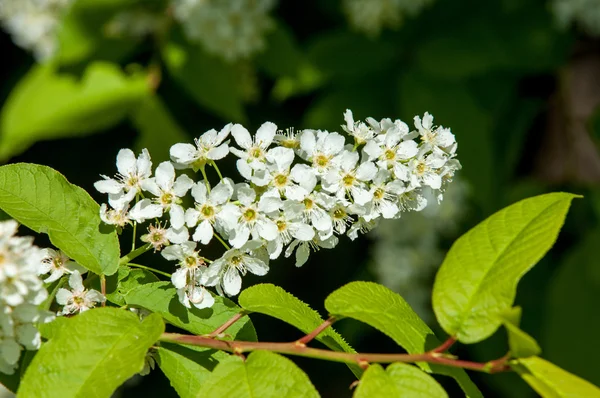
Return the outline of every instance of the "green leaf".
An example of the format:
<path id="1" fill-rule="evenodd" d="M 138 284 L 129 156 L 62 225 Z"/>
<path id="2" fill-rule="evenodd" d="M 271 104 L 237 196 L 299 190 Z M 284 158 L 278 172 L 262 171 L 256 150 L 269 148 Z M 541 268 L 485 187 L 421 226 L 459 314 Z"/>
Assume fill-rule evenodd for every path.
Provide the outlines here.
<path id="1" fill-rule="evenodd" d="M 138 138 L 135 143 L 136 153 L 145 148 L 152 154 L 153 161 L 159 163 L 170 159 L 169 151 L 171 146 L 176 143 L 191 141 L 187 135 L 172 117 L 167 108 L 158 96 L 153 95 L 145 98 L 137 109 L 131 115 L 132 120 L 139 133 Z"/>
<path id="2" fill-rule="evenodd" d="M 351 282 L 330 294 L 325 301 L 325 307 L 332 315 L 352 318 L 368 324 L 377 329 L 391 338 L 408 352 L 412 354 L 424 353 L 442 344 L 430 329 L 418 316 L 400 295 L 381 285 L 371 282 Z M 454 378 L 469 397 L 480 397 L 481 393 L 462 369 L 420 363 L 419 365 L 423 370 L 446 375 Z"/>
<path id="3" fill-rule="evenodd" d="M 26 371 L 17 394 L 23 397 L 110 397 L 119 386 L 142 369 L 147 351 L 158 339 L 164 330 L 164 324 L 158 315 L 152 314 L 140 322 L 136 315 L 128 311 L 108 307 L 89 310 L 68 320 L 57 332 L 51 340 L 42 346 Z"/>
<path id="4" fill-rule="evenodd" d="M 574 375 L 543 359 L 534 356 L 529 358 L 516 360 L 512 365 L 513 369 L 539 394 L 544 398 L 591 397 L 600 397 L 600 389 L 592 384 Z"/>
<path id="5" fill-rule="evenodd" d="M 81 188 L 69 183 L 63 175 L 46 166 L 23 163 L 0 166 L 0 207 L 12 217 L 29 228 L 40 233 L 47 233 L 53 245 L 64 251 L 67 255 L 92 272 L 99 274 L 111 275 L 117 271 L 120 253 L 117 235 L 113 228 L 102 223 L 99 216 L 99 205 Z"/>
<path id="6" fill-rule="evenodd" d="M 183 398 L 197 397 L 200 389 L 203 383 L 210 375 L 218 363 L 230 357 L 230 355 L 222 351 L 216 351 L 212 349 L 189 346 L 184 346 L 166 343 L 161 343 L 161 346 L 157 348 L 157 354 L 156 358 L 159 366 L 167 377 L 179 396 Z"/>
<path id="7" fill-rule="evenodd" d="M 228 121 L 244 122 L 246 118 L 242 102 L 242 95 L 237 74 L 233 66 L 218 58 L 206 54 L 202 48 L 181 44 L 171 41 L 163 48 L 163 56 L 169 73 L 179 84 L 199 105 L 212 111 Z"/>
<path id="8" fill-rule="evenodd" d="M 297 328 L 306 334 L 311 332 L 324 322 L 319 314 L 305 303 L 300 300 L 280 287 L 270 284 L 259 284 L 246 289 L 239 295 L 238 302 L 241 307 L 249 311 L 261 313 L 281 320 Z M 333 328 L 329 327 L 319 334 L 316 339 L 331 349 L 337 351 L 341 351 L 353 353 L 356 351 L 350 347 L 347 343 Z M 356 365 L 349 366 L 354 373 L 358 378 L 362 373 L 361 368 Z"/>
<path id="9" fill-rule="evenodd" d="M 437 319 L 446 332 L 464 343 L 473 343 L 483 340 L 495 332 L 501 323 L 497 316 L 512 307 L 518 281 L 553 245 L 564 222 L 571 201 L 576 195 L 565 193 L 551 193 L 523 200 L 495 213 L 462 236 L 453 244 L 437 274 L 433 290 L 433 306 Z"/>
<path id="10" fill-rule="evenodd" d="M 585 239 L 574 247 L 554 274 L 548 289 L 548 299 L 544 306 L 545 320 L 541 327 L 542 331 L 541 343 L 544 348 L 546 358 L 559 366 L 566 368 L 595 384 L 600 384 L 600 375 L 596 358 L 600 357 L 600 345 L 595 343 L 600 335 L 600 318 L 598 314 L 598 303 L 600 303 L 600 268 L 598 264 L 598 244 L 600 240 L 600 227 L 587 233 Z"/>
<path id="11" fill-rule="evenodd" d="M 541 353 L 541 349 L 536 341 L 529 335 L 520 329 L 519 327 L 521 316 L 521 307 L 515 307 L 510 310 L 499 315 L 500 319 L 507 330 L 509 342 L 510 352 L 514 358 L 525 358 L 537 355 Z"/>
<path id="12" fill-rule="evenodd" d="M 0 115 L 0 160 L 5 160 L 22 152 L 37 141 L 85 135 L 110 127 L 125 117 L 129 112 L 149 91 L 145 76 L 140 74 L 132 76 L 125 75 L 118 66 L 103 62 L 96 62 L 89 65 L 79 82 L 74 76 L 66 74 L 58 74 L 51 64 L 36 65 L 11 93 Z"/>
<path id="13" fill-rule="evenodd" d="M 126 305 L 125 296 L 128 292 L 142 285 L 160 281 L 152 272 L 146 270 L 127 267 L 128 266 L 120 266 L 117 273 L 111 276 L 106 278 L 106 298 L 111 302 L 117 305 L 122 306 Z M 91 287 L 99 291 L 101 290 L 99 277 L 91 285 Z"/>
<path id="14" fill-rule="evenodd" d="M 216 296 L 214 305 L 210 308 L 200 310 L 194 307 L 188 309 L 179 302 L 176 290 L 169 281 L 145 284 L 128 292 L 125 296 L 126 303 L 133 306 L 138 306 L 159 314 L 168 322 L 174 325 L 197 335 L 209 334 L 227 321 L 233 316 L 240 312 L 240 308 L 227 298 Z M 227 329 L 226 333 L 238 340 L 256 341 L 256 333 L 249 317 L 244 317 Z"/>
<path id="15" fill-rule="evenodd" d="M 233 357 L 228 361 L 220 363 L 214 370 L 211 376 L 205 382 L 197 397 L 210 398 L 234 397 L 239 398 L 252 398 L 256 397 L 267 398 L 291 398 L 295 397 L 302 398 L 319 397 L 318 393 L 305 373 L 300 370 L 291 360 L 277 354 L 266 351 L 257 351 L 251 353 L 245 361 L 238 357 Z"/>
<path id="16" fill-rule="evenodd" d="M 353 396 L 355 398 L 388 397 L 399 397 L 404 396 L 418 398 L 444 398 L 448 396 L 445 391 L 435 379 L 416 367 L 402 363 L 390 364 L 385 371 L 382 366 L 375 364 L 370 365 L 361 379 Z"/>

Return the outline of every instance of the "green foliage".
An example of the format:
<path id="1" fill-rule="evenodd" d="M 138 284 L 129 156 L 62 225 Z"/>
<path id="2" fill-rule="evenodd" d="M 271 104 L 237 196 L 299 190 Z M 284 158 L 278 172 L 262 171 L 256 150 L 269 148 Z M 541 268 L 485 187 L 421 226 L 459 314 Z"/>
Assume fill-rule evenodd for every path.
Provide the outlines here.
<path id="1" fill-rule="evenodd" d="M 576 245 L 564 260 L 554 275 L 549 288 L 547 301 L 545 307 L 546 318 L 542 328 L 541 342 L 544 348 L 545 357 L 555 363 L 600 386 L 600 375 L 595 358 L 600 355 L 600 345 L 595 343 L 600 335 L 600 318 L 598 314 L 598 303 L 600 303 L 600 273 L 598 265 L 598 245 L 600 241 L 600 228 L 588 233 L 586 239 Z"/>
<path id="2" fill-rule="evenodd" d="M 160 367 L 180 397 L 185 398 L 197 397 L 203 383 L 210 375 L 219 362 L 229 359 L 229 354 L 223 352 L 210 349 L 190 346 L 185 347 L 173 344 L 163 343 L 157 350 L 157 362 Z"/>
<path id="3" fill-rule="evenodd" d="M 99 205 L 82 189 L 68 182 L 63 175 L 46 166 L 20 163 L 0 167 L 0 207 L 13 218 L 36 232 L 48 234 L 53 245 L 64 251 L 67 255 L 92 272 L 99 274 L 111 275 L 117 271 L 119 260 L 119 244 L 115 230 L 101 222 L 99 215 Z"/>
<path id="4" fill-rule="evenodd" d="M 528 384 L 539 394 L 544 398 L 591 397 L 596 397 L 600 396 L 600 389 L 588 382 L 564 370 L 549 362 L 536 356 L 516 361 L 513 367 Z"/>
<path id="5" fill-rule="evenodd" d="M 236 314 L 240 312 L 240 308 L 227 298 L 221 297 L 215 297 L 215 304 L 210 308 L 200 310 L 194 307 L 188 309 L 179 302 L 176 290 L 170 282 L 156 282 L 142 285 L 128 292 L 125 296 L 125 300 L 128 305 L 141 307 L 161 315 L 167 322 L 197 335 L 209 334 Z M 227 334 L 238 340 L 256 341 L 256 333 L 250 320 L 246 317 L 235 323 L 227 330 Z"/>
<path id="6" fill-rule="evenodd" d="M 281 320 L 297 328 L 307 334 L 317 328 L 323 321 L 320 315 L 306 304 L 291 294 L 279 287 L 271 284 L 259 284 L 246 289 L 239 296 L 238 302 L 241 307 L 248 311 L 261 313 Z M 329 327 L 317 336 L 316 339 L 330 348 L 337 351 L 351 352 L 355 352 L 347 343 L 333 328 Z M 349 365 L 355 375 L 359 376 L 363 373 L 358 365 Z"/>
<path id="7" fill-rule="evenodd" d="M 526 358 L 532 356 L 538 355 L 541 353 L 541 349 L 536 341 L 530 336 L 519 328 L 521 316 L 521 307 L 515 307 L 499 316 L 508 333 L 510 352 L 513 358 Z"/>
<path id="8" fill-rule="evenodd" d="M 474 343 L 482 340 L 494 333 L 501 322 L 496 316 L 512 307 L 518 281 L 553 245 L 566 216 L 571 201 L 576 195 L 564 193 L 552 193 L 523 200 L 496 213 L 469 231 L 456 241 L 448 253 L 436 277 L 433 292 L 433 307 L 438 320 L 446 332 L 464 343 Z"/>
<path id="9" fill-rule="evenodd" d="M 302 398 L 319 397 L 318 393 L 306 375 L 290 360 L 277 354 L 266 351 L 257 351 L 250 354 L 245 361 L 238 357 L 233 357 L 229 360 L 220 363 L 205 382 L 197 397 L 216 398 L 226 397 L 247 398 L 257 397 L 272 398 L 291 398 L 295 397 Z"/>
<path id="10" fill-rule="evenodd" d="M 412 354 L 424 353 L 440 345 L 440 342 L 431 330 L 418 316 L 400 295 L 381 285 L 371 282 L 351 282 L 330 294 L 325 301 L 325 307 L 332 315 L 353 318 L 370 325 L 390 337 L 399 345 Z M 424 363 L 418 365 L 424 370 L 446 375 L 453 377 L 469 397 L 477 397 L 482 395 L 462 369 L 434 366 Z"/>
<path id="11" fill-rule="evenodd" d="M 179 84 L 200 106 L 209 110 L 229 121 L 244 122 L 246 118 L 242 102 L 242 94 L 237 73 L 233 66 L 218 58 L 206 54 L 202 48 L 172 40 L 163 49 L 163 57 L 170 74 Z"/>
<path id="12" fill-rule="evenodd" d="M 158 96 L 154 95 L 145 98 L 136 110 L 132 113 L 131 118 L 139 133 L 135 146 L 135 152 L 138 153 L 145 147 L 151 153 L 153 162 L 159 163 L 170 159 L 169 151 L 172 145 L 176 143 L 191 141 L 187 135 L 177 123 L 170 114 L 166 106 Z"/>
<path id="13" fill-rule="evenodd" d="M 150 315 L 141 322 L 136 315 L 128 311 L 112 308 L 91 309 L 67 321 L 53 337 L 50 341 L 42 346 L 25 373 L 18 392 L 22 397 L 110 397 L 116 388 L 136 373 L 142 370 L 147 350 L 157 341 L 164 329 L 164 324 L 158 315 Z"/>
<path id="14" fill-rule="evenodd" d="M 125 295 L 130 291 L 142 285 L 149 283 L 157 282 L 160 280 L 152 273 L 142 269 L 134 269 L 124 266 L 120 266 L 117 273 L 107 278 L 106 279 L 106 298 L 111 302 L 120 306 L 126 305 Z M 93 288 L 99 291 L 100 289 L 99 279 L 96 284 L 93 285 Z"/>
<path id="15" fill-rule="evenodd" d="M 402 363 L 395 363 L 388 366 L 385 371 L 379 364 L 373 364 L 369 366 L 361 379 L 353 396 L 355 398 L 388 397 L 395 397 L 408 396 L 418 398 L 445 398 L 447 395 L 443 388 L 438 384 L 436 380 L 416 367 Z"/>
<path id="16" fill-rule="evenodd" d="M 148 93 L 148 85 L 143 74 L 126 76 L 117 65 L 102 62 L 90 63 L 79 82 L 74 76 L 57 72 L 56 67 L 50 64 L 35 66 L 11 93 L 0 114 L 0 162 L 20 153 L 37 141 L 85 135 L 110 127 L 124 118 Z"/>

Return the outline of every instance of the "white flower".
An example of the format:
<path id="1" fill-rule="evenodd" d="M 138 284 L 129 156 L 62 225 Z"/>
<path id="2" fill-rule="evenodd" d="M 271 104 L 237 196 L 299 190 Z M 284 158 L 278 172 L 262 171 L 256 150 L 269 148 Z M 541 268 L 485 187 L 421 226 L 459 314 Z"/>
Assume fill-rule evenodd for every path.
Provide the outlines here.
<path id="1" fill-rule="evenodd" d="M 214 129 L 207 131 L 198 138 L 194 140 L 196 146 L 186 143 L 180 143 L 173 145 L 170 149 L 171 160 L 181 167 L 191 167 L 196 171 L 203 167 L 212 160 L 219 160 L 225 157 L 229 152 L 228 143 L 223 141 L 228 137 L 233 125 L 230 123 L 224 127 L 218 134 Z"/>
<path id="2" fill-rule="evenodd" d="M 210 242 L 214 234 L 213 226 L 215 223 L 222 224 L 227 220 L 222 218 L 221 211 L 222 206 L 230 200 L 234 191 L 233 183 L 230 179 L 226 178 L 212 189 L 209 195 L 204 181 L 195 184 L 192 189 L 192 195 L 195 200 L 195 208 L 186 209 L 185 218 L 187 226 L 191 228 L 198 225 L 193 235 L 193 240 L 198 241 L 205 245 Z"/>
<path id="3" fill-rule="evenodd" d="M 255 171 L 254 175 L 251 180 L 255 184 L 259 186 L 268 186 L 272 190 L 265 195 L 281 197 L 282 196 L 289 199 L 298 200 L 303 200 L 314 188 L 317 182 L 316 177 L 312 169 L 308 166 L 301 164 L 297 164 L 290 170 L 292 164 L 295 156 L 292 149 L 281 147 L 276 147 L 268 151 L 266 157 L 268 162 L 265 169 Z"/>
<path id="4" fill-rule="evenodd" d="M 279 129 L 274 138 L 274 142 L 280 145 L 285 148 L 289 148 L 295 150 L 300 148 L 300 142 L 299 135 L 295 131 L 294 127 L 290 127 L 285 130 L 285 132 Z"/>
<path id="5" fill-rule="evenodd" d="M 201 277 L 206 268 L 206 264 L 204 260 L 195 249 L 197 244 L 194 242 L 184 242 L 184 243 L 167 247 L 160 254 L 168 260 L 174 261 L 178 261 L 180 268 L 173 274 L 171 279 L 173 284 L 177 289 L 179 299 L 182 304 L 190 309 L 190 303 L 200 309 L 211 307 L 214 303 L 214 299 L 210 293 L 200 284 Z"/>
<path id="6" fill-rule="evenodd" d="M 58 315 L 70 315 L 83 312 L 95 307 L 97 303 L 102 303 L 106 301 L 106 298 L 99 292 L 92 289 L 88 290 L 84 288 L 82 278 L 78 271 L 74 271 L 69 278 L 69 285 L 72 290 L 68 290 L 64 288 L 59 289 L 56 295 L 56 299 L 57 303 L 64 306 Z"/>
<path id="7" fill-rule="evenodd" d="M 123 207 L 116 209 L 109 208 L 104 202 L 100 207 L 100 217 L 103 222 L 110 225 L 114 225 L 120 228 L 122 228 L 126 225 L 131 223 L 131 220 L 129 216 L 129 208 L 128 204 Z"/>
<path id="8" fill-rule="evenodd" d="M 136 160 L 135 153 L 129 149 L 121 149 L 118 154 L 117 159 L 117 166 L 118 172 L 114 179 L 106 176 L 101 176 L 105 179 L 96 182 L 94 186 L 99 192 L 109 194 L 109 204 L 115 209 L 122 209 L 134 199 L 137 193 L 140 193 L 142 188 L 142 182 L 150 178 L 152 173 L 151 169 L 152 165 L 148 151 L 145 148 Z"/>
<path id="9" fill-rule="evenodd" d="M 142 183 L 142 188 L 156 196 L 155 202 L 161 207 L 163 211 L 169 211 L 171 225 L 177 229 L 183 227 L 185 222 L 184 217 L 184 210 L 181 204 L 181 199 L 187 192 L 191 188 L 194 183 L 187 175 L 183 174 L 175 179 L 175 170 L 173 166 L 170 162 L 162 162 L 156 169 L 154 178 L 145 179 Z M 147 218 L 154 218 L 152 214 Z"/>
<path id="10" fill-rule="evenodd" d="M 242 58 L 246 58 L 263 49 L 265 45 L 264 35 L 275 25 L 269 15 L 275 4 L 275 0 L 234 0 L 230 1 L 208 0 L 173 0 L 175 18 L 182 24 L 185 35 L 191 40 L 200 42 L 208 52 L 219 56 L 229 61 L 233 61 Z"/>
<path id="11" fill-rule="evenodd" d="M 451 154 L 455 153 L 456 147 L 455 135 L 451 133 L 450 129 L 441 127 L 435 127 L 433 124 L 433 116 L 426 112 L 422 119 L 418 116 L 414 116 L 414 123 L 421 137 L 421 140 L 430 148 L 436 147 L 442 149 Z"/>
<path id="12" fill-rule="evenodd" d="M 281 205 L 281 201 L 275 198 L 269 197 L 262 197 L 259 203 L 255 203 L 256 197 L 256 192 L 248 184 L 237 184 L 236 191 L 240 207 L 228 207 L 227 211 L 223 211 L 225 217 L 232 236 L 229 241 L 236 248 L 241 248 L 249 240 L 251 235 L 255 239 L 259 237 L 268 241 L 273 240 L 277 237 L 277 226 L 273 221 L 266 217 L 265 213 L 270 213 L 277 210 Z"/>
<path id="13" fill-rule="evenodd" d="M 384 135 L 381 144 L 377 143 L 375 140 L 371 140 L 365 145 L 364 150 L 370 161 L 376 160 L 378 167 L 385 170 L 390 169 L 394 172 L 395 177 L 408 182 L 408 168 L 406 164 L 410 159 L 417 155 L 418 151 L 418 146 L 416 142 L 412 140 L 401 141 L 403 135 L 400 129 L 392 128 Z"/>
<path id="14" fill-rule="evenodd" d="M 404 184 L 396 180 L 390 181 L 390 173 L 386 170 L 380 170 L 374 178 L 371 187 L 371 191 L 373 199 L 364 206 L 364 212 L 361 216 L 367 221 L 371 221 L 381 216 L 386 219 L 394 218 L 398 214 L 400 210 L 397 204 L 398 194 L 404 192 Z"/>
<path id="15" fill-rule="evenodd" d="M 239 157 L 237 164 L 238 169 L 241 175 L 248 180 L 252 180 L 252 171 L 256 169 L 260 169 L 264 168 L 264 164 L 266 157 L 266 151 L 273 141 L 277 129 L 276 125 L 270 122 L 266 122 L 258 129 L 254 141 L 246 128 L 239 124 L 235 124 L 232 128 L 231 134 L 234 137 L 236 144 L 244 150 L 233 147 L 230 148 L 231 153 Z"/>
<path id="16" fill-rule="evenodd" d="M 334 234 L 325 239 L 321 238 L 317 233 L 312 240 L 308 241 L 293 240 L 286 250 L 285 255 L 286 258 L 290 257 L 296 247 L 296 267 L 300 267 L 305 264 L 308 259 L 311 250 L 317 251 L 321 248 L 326 248 L 330 249 L 336 246 L 339 240 Z"/>
<path id="17" fill-rule="evenodd" d="M 76 270 L 83 274 L 88 271 L 87 270 L 68 257 L 65 253 L 60 250 L 56 250 L 48 248 L 47 249 L 43 249 L 44 257 L 40 264 L 39 271 L 38 271 L 40 275 L 51 273 L 49 277 L 43 281 L 46 283 L 50 283 L 55 281 L 62 277 L 66 273 L 70 273 Z"/>
<path id="18" fill-rule="evenodd" d="M 156 225 L 152 224 L 148 227 L 148 233 L 141 236 L 142 241 L 150 244 L 154 247 L 154 251 L 160 251 L 164 246 L 168 246 L 171 242 L 169 238 L 172 237 L 170 230 L 164 228 L 161 223 L 157 223 Z"/>
<path id="19" fill-rule="evenodd" d="M 340 168 L 332 169 L 323 177 L 322 185 L 324 190 L 335 194 L 338 198 L 343 199 L 347 194 L 356 204 L 363 205 L 372 199 L 372 193 L 369 192 L 365 183 L 371 180 L 377 172 L 377 167 L 371 162 L 365 162 L 357 167 L 359 156 L 357 152 L 345 151 L 336 158 L 336 163 Z"/>
<path id="20" fill-rule="evenodd" d="M 149 199 L 145 198 L 136 203 L 133 207 L 128 214 L 128 218 L 138 223 L 142 223 L 149 219 L 161 217 L 163 213 L 163 209 L 161 205 L 155 204 Z"/>
<path id="21" fill-rule="evenodd" d="M 359 121 L 357 122 L 354 121 L 352 111 L 348 109 L 344 112 L 344 117 L 346 124 L 342 126 L 343 130 L 353 137 L 356 145 L 363 145 L 369 140 L 373 138 L 375 133 L 369 126 L 364 123 Z"/>
<path id="22" fill-rule="evenodd" d="M 284 246 L 290 243 L 294 239 L 301 241 L 309 241 L 313 239 L 315 232 L 311 226 L 301 221 L 296 217 L 291 216 L 289 213 L 281 212 L 280 216 L 275 220 L 278 230 L 276 239 L 272 240 L 267 243 L 267 249 L 270 259 L 274 259 L 278 258 L 282 251 Z"/>
<path id="23" fill-rule="evenodd" d="M 314 170 L 317 175 L 323 175 L 329 171 L 333 166 L 333 160 L 344 148 L 345 142 L 344 137 L 337 133 L 331 133 L 324 131 L 304 130 L 300 138 L 300 156 L 311 163 Z"/>
<path id="24" fill-rule="evenodd" d="M 294 218 L 300 216 L 306 223 L 311 225 L 322 235 L 330 235 L 333 231 L 332 220 L 327 210 L 329 210 L 335 203 L 335 198 L 333 198 L 320 192 L 314 192 L 306 197 L 302 202 L 292 201 L 285 201 L 283 205 L 283 210 L 289 217 Z"/>
<path id="25" fill-rule="evenodd" d="M 447 159 L 438 153 L 431 153 L 428 155 L 421 155 L 417 158 L 410 161 L 410 170 L 411 184 L 415 186 L 423 184 L 435 189 L 440 189 L 442 182 L 441 176 L 438 174 L 437 170 L 441 169 L 446 163 Z"/>
<path id="26" fill-rule="evenodd" d="M 248 271 L 256 275 L 261 276 L 266 275 L 269 269 L 268 265 L 264 261 L 246 252 L 258 249 L 262 245 L 260 242 L 250 241 L 241 248 L 228 250 L 222 257 L 214 261 L 203 275 L 203 284 L 206 286 L 216 286 L 219 294 L 225 293 L 230 296 L 237 295 L 241 289 L 241 278 L 240 273 L 243 277 Z"/>

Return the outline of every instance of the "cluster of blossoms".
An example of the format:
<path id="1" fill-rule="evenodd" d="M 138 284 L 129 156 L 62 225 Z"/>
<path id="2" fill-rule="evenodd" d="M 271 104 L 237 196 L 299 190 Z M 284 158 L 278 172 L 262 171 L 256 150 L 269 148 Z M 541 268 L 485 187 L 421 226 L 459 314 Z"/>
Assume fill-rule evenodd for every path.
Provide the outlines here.
<path id="1" fill-rule="evenodd" d="M 229 1 L 209 0 L 173 0 L 174 17 L 181 23 L 186 35 L 190 40 L 199 42 L 209 52 L 231 61 L 242 58 L 246 58 L 263 49 L 265 45 L 264 37 L 267 32 L 274 27 L 274 23 L 269 14 L 276 4 L 275 0 L 233 0 Z"/>
<path id="2" fill-rule="evenodd" d="M 401 294 L 422 319 L 434 321 L 431 305 L 431 282 L 446 253 L 442 242 L 454 241 L 459 223 L 465 214 L 467 206 L 468 189 L 463 180 L 456 179 L 444 194 L 444 201 L 436 203 L 434 199 L 423 211 L 406 213 L 401 220 L 383 220 L 374 233 L 370 253 L 372 261 L 370 267 L 379 282 L 396 292 Z M 432 200 L 434 195 L 430 191 L 427 196 Z"/>
<path id="3" fill-rule="evenodd" d="M 157 222 L 150 226 L 143 240 L 169 260 L 178 262 L 180 268 L 171 276 L 183 305 L 209 308 L 214 300 L 206 288 L 215 286 L 219 294 L 237 295 L 241 288 L 241 274 L 265 275 L 269 269 L 269 260 L 295 255 L 297 267 L 305 264 L 311 250 L 336 247 L 339 235 L 346 234 L 352 239 L 373 228 L 380 218 L 398 218 L 405 210 L 421 211 L 427 204 L 423 189 L 432 190 L 438 201 L 460 164 L 455 158 L 457 145 L 450 129 L 434 126 L 432 116 L 414 117 L 415 131 L 399 120 L 366 118 L 366 122 L 355 122 L 351 111 L 347 110 L 342 128 L 355 142 L 347 144 L 344 136 L 336 132 L 307 129 L 299 132 L 289 129 L 284 132 L 271 122 L 264 123 L 253 138 L 244 126 L 229 124 L 219 131 L 209 130 L 192 143 L 176 143 L 170 150 L 172 161 L 159 164 L 153 177 L 150 156 L 145 149 L 138 157 L 129 149 L 122 149 L 117 156 L 118 173 L 114 179 L 106 176 L 94 184 L 97 190 L 108 195 L 108 204 L 101 205 L 100 216 L 104 222 L 120 227 L 168 215 L 168 222 Z M 237 168 L 243 181 L 237 182 L 222 176 L 216 162 L 231 154 L 237 158 Z M 228 250 L 214 262 L 202 256 L 197 244 L 206 245 L 218 239 Z M 177 176 L 176 169 L 200 170 L 204 178 L 195 182 L 184 173 Z M 206 166 L 212 166 L 220 176 L 220 182 L 212 187 L 206 176 Z M 184 209 L 183 199 L 190 191 L 194 205 Z"/>
<path id="4" fill-rule="evenodd" d="M 597 0 L 553 0 L 551 4 L 552 9 L 559 23 L 564 27 L 577 23 L 584 31 L 593 36 L 597 36 L 600 35 L 600 7 Z"/>
<path id="5" fill-rule="evenodd" d="M 0 22 L 4 29 L 11 34 L 14 42 L 19 46 L 32 51 L 37 60 L 45 60 L 51 57 L 55 52 L 57 48 L 57 31 L 61 18 L 66 12 L 74 0 L 2 0 L 0 3 Z"/>
<path id="6" fill-rule="evenodd" d="M 12 374 L 17 366 L 23 348 L 36 351 L 41 345 L 41 336 L 35 325 L 39 323 L 46 323 L 54 319 L 54 313 L 40 309 L 40 305 L 49 297 L 44 283 L 55 282 L 66 273 L 71 273 L 70 282 L 73 292 L 61 288 L 57 295 L 57 302 L 66 306 L 58 314 L 71 314 L 83 311 L 95 305 L 94 300 L 85 302 L 77 297 L 78 287 L 83 293 L 87 293 L 81 284 L 81 277 L 79 273 L 83 268 L 69 259 L 64 253 L 50 249 L 41 249 L 33 244 L 33 238 L 16 236 L 18 225 L 15 220 L 0 222 L 0 373 Z M 51 274 L 43 281 L 39 275 Z M 78 281 L 80 286 L 73 286 Z"/>
<path id="7" fill-rule="evenodd" d="M 414 16 L 420 13 L 423 8 L 432 2 L 432 0 L 376 0 L 372 1 L 354 0 L 344 0 L 343 5 L 348 21 L 353 28 L 372 37 L 378 36 L 384 28 L 397 28 L 402 22 L 405 16 Z"/>

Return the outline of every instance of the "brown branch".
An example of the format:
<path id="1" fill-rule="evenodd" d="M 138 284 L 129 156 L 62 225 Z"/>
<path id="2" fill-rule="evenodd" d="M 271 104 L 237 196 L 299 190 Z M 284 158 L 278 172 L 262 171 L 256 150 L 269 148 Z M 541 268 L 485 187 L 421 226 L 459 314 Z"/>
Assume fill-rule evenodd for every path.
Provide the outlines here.
<path id="1" fill-rule="evenodd" d="M 212 338 L 216 337 L 222 333 L 226 330 L 232 325 L 248 313 L 244 311 L 240 311 L 242 312 L 236 314 L 226 322 L 211 333 L 207 336 L 206 337 Z"/>
<path id="2" fill-rule="evenodd" d="M 301 345 L 305 345 L 311 341 L 315 338 L 324 330 L 329 327 L 334 323 L 336 319 L 332 316 L 321 324 L 315 330 L 296 341 L 296 344 Z"/>
<path id="3" fill-rule="evenodd" d="M 451 335 L 448 339 L 439 346 L 430 351 L 432 353 L 441 353 L 447 351 L 457 340 L 452 336 Z"/>
<path id="4" fill-rule="evenodd" d="M 314 348 L 292 342 L 281 343 L 277 342 L 262 342 L 228 341 L 218 340 L 208 337 L 176 334 L 172 333 L 164 333 L 159 340 L 167 342 L 198 346 L 231 352 L 237 355 L 248 352 L 263 350 L 291 355 L 323 359 L 338 362 L 355 364 L 378 363 L 409 362 L 407 363 L 424 362 L 490 373 L 504 372 L 511 369 L 505 363 L 504 358 L 500 358 L 503 362 L 492 361 L 485 363 L 467 361 L 450 358 L 440 353 L 406 354 L 353 353 L 340 352 Z"/>

